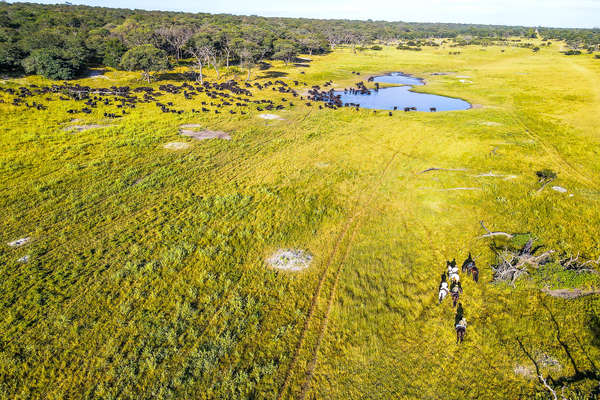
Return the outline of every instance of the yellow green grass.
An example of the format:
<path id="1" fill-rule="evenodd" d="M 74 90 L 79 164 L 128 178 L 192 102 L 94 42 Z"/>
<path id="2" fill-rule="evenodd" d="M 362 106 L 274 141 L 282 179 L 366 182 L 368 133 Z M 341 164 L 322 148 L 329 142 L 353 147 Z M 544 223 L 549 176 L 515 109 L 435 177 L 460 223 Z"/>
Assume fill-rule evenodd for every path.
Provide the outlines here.
<path id="1" fill-rule="evenodd" d="M 518 345 L 517 337 L 533 355 L 546 354 L 560 362 L 562 368 L 542 372 L 592 398 L 600 359 L 598 295 L 567 301 L 542 294 L 540 287 L 597 287 L 597 278 L 555 275 L 520 282 L 516 288 L 490 283 L 494 257 L 479 221 L 496 231 L 529 232 L 550 249 L 595 258 L 599 256 L 600 113 L 600 62 L 587 55 L 567 58 L 552 46 L 534 54 L 529 49 L 468 46 L 410 52 L 387 48 L 356 53 L 343 48 L 324 56 L 313 56 L 309 69 L 275 62 L 270 70 L 286 73 L 285 82 L 299 79 L 311 85 L 331 80 L 341 88 L 379 72 L 402 71 L 426 78 L 427 85 L 414 90 L 463 98 L 480 107 L 460 112 L 374 114 L 369 110 L 322 110 L 298 100 L 292 111 L 273 111 L 285 120 L 264 121 L 253 108 L 247 115 L 163 114 L 153 104 L 141 105 L 120 120 L 104 120 L 101 106 L 77 124 L 106 123 L 114 126 L 75 133 L 64 131 L 73 117 L 65 112 L 75 103 L 52 101 L 47 111 L 32 111 L 0 103 L 1 282 L 0 391 L 1 398 L 252 398 L 387 399 L 526 398 L 550 395 L 537 381 L 532 363 Z M 462 302 L 469 325 L 465 343 L 456 346 L 450 302 L 437 306 L 437 287 L 447 259 L 461 260 L 474 253 L 481 273 L 478 285 L 464 278 Z M 315 255 L 311 268 L 299 273 L 276 272 L 264 260 L 279 248 L 302 248 Z M 198 141 L 178 135 L 179 125 L 191 123 L 230 133 L 233 140 Z M 94 86 L 145 85 L 136 74 L 112 71 L 106 79 L 83 79 L 79 83 Z M 569 189 L 565 195 L 548 187 L 539 193 L 534 171 L 547 167 L 559 173 L 555 184 Z M 200 108 L 198 102 L 167 95 L 159 101 L 174 101 L 177 109 Z M 38 77 L 3 82 L 4 87 L 30 83 L 50 84 Z M 33 242 L 17 249 L 5 243 L 29 235 Z M 191 147 L 176 151 L 163 148 L 166 142 L 188 142 Z M 554 315 L 574 364 L 558 340 Z M 530 378 L 514 373 L 520 366 L 534 373 Z M 419 172 L 432 167 L 463 170 Z M 489 172 L 514 178 L 476 176 Z M 282 98 L 267 91 L 256 97 Z M 463 186 L 477 190 L 444 190 Z M 16 261 L 30 254 L 28 264 Z"/>

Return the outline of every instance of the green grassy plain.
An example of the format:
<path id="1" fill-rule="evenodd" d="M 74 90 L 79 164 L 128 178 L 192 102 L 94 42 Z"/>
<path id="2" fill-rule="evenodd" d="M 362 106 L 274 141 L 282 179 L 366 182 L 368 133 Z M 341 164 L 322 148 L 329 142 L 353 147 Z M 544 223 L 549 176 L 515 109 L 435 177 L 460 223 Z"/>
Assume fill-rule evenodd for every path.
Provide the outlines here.
<path id="1" fill-rule="evenodd" d="M 299 79 L 311 85 L 333 80 L 335 87 L 349 86 L 375 72 L 402 71 L 426 78 L 427 84 L 415 90 L 463 98 L 479 106 L 459 112 L 374 114 L 369 110 L 321 110 L 298 103 L 292 110 L 274 112 L 285 120 L 264 121 L 254 109 L 247 115 L 163 114 L 152 104 L 140 105 L 123 119 L 105 121 L 101 107 L 79 121 L 113 125 L 72 134 L 63 129 L 73 117 L 65 112 L 75 103 L 52 101 L 45 112 L 0 103 L 0 310 L 0 397 L 5 399 L 132 398 L 374 399 L 549 398 L 517 338 L 535 358 L 544 353 L 559 362 L 561 367 L 543 367 L 567 394 L 590 399 L 597 395 L 600 360 L 600 302 L 597 295 L 568 300 L 546 296 L 540 288 L 598 287 L 597 277 L 540 271 L 514 288 L 490 283 L 494 257 L 479 221 L 493 230 L 530 233 L 549 249 L 596 258 L 600 256 L 600 63 L 590 55 L 566 57 L 553 46 L 534 53 L 526 48 L 468 47 L 401 51 L 393 48 L 355 53 L 345 48 L 313 59 L 308 69 L 274 62 L 270 71 L 255 71 L 254 77 L 273 71 L 286 72 L 285 82 Z M 479 284 L 464 278 L 462 302 L 469 325 L 465 343 L 456 346 L 450 302 L 437 305 L 437 287 L 447 259 L 461 261 L 472 251 L 481 272 Z M 278 272 L 266 266 L 265 259 L 278 248 L 303 248 L 315 255 L 311 268 L 299 273 Z M 191 123 L 231 133 L 232 141 L 198 141 L 178 135 L 178 126 Z M 90 86 L 145 86 L 137 74 L 113 71 L 107 77 L 77 81 Z M 552 168 L 567 193 L 538 189 L 535 170 Z M 1 82 L 2 87 L 53 83 L 38 77 Z M 198 103 L 167 96 L 180 109 L 199 108 Z M 188 142 L 190 147 L 176 152 L 162 147 L 170 141 Z M 29 235 L 33 242 L 17 249 L 5 243 Z M 418 173 L 432 167 L 465 170 Z M 502 177 L 476 176 L 492 171 Z M 463 186 L 476 190 L 444 190 Z M 16 261 L 30 254 L 28 264 Z M 268 92 L 256 96 L 281 98 Z"/>

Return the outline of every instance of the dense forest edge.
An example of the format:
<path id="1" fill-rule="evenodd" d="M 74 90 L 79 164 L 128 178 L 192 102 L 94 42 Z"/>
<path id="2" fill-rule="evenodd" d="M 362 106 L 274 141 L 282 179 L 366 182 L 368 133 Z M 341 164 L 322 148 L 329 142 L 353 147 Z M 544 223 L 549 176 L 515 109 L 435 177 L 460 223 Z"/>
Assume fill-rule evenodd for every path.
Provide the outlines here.
<path id="1" fill-rule="evenodd" d="M 600 29 L 578 29 L 439 23 L 421 23 L 290 18 L 272 18 L 221 14 L 191 13 L 118 9 L 73 5 L 45 5 L 29 3 L 0 3 L 0 74 L 7 75 L 38 74 L 51 79 L 72 79 L 83 75 L 91 67 L 104 66 L 125 70 L 141 70 L 146 79 L 150 79 L 150 72 L 166 69 L 183 58 L 193 60 L 202 80 L 202 67 L 209 66 L 217 70 L 221 66 L 239 65 L 249 71 L 262 60 L 275 59 L 291 62 L 298 54 L 324 54 L 341 45 L 351 45 L 356 51 L 367 48 L 378 50 L 381 44 L 395 44 L 401 49 L 419 50 L 424 46 L 440 46 L 434 39 L 452 39 L 457 46 L 470 44 L 483 46 L 498 45 L 533 46 L 522 42 L 515 37 L 538 37 L 549 45 L 551 40 L 565 41 L 568 49 L 563 52 L 569 56 L 598 51 L 600 44 Z"/>

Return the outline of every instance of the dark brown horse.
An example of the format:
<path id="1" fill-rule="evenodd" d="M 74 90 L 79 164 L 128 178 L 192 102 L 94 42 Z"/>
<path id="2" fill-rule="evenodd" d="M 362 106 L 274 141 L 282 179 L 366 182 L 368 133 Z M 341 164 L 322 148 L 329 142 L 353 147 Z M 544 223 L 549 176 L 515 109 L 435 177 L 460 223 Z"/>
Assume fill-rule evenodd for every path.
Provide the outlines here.
<path id="1" fill-rule="evenodd" d="M 453 282 L 450 287 L 450 292 L 453 302 L 453 307 L 456 307 L 457 304 L 461 293 L 463 292 L 460 282 Z"/>
<path id="2" fill-rule="evenodd" d="M 478 278 L 479 272 L 478 267 L 477 269 L 476 264 L 471 255 L 471 253 L 469 253 L 468 258 L 463 262 L 462 267 L 462 273 L 466 272 L 467 274 L 472 276 L 475 282 L 478 282 Z"/>
<path id="3" fill-rule="evenodd" d="M 458 344 L 462 343 L 466 334 L 466 327 L 460 326 L 456 326 L 457 341 L 457 345 Z"/>
<path id="4" fill-rule="evenodd" d="M 457 304 L 459 299 L 460 293 L 458 290 L 453 290 L 452 292 L 451 290 L 452 303 L 453 307 L 456 307 Z"/>

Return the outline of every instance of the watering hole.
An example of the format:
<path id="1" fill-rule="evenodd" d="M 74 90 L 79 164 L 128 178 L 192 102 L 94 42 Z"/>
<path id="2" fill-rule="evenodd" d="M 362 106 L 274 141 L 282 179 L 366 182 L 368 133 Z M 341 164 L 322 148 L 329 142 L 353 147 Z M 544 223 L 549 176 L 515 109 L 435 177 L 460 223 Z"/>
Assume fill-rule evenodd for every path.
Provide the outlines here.
<path id="1" fill-rule="evenodd" d="M 433 108 L 437 111 L 444 111 L 465 110 L 471 108 L 471 104 L 464 100 L 456 98 L 424 93 L 415 92 L 411 90 L 413 86 L 420 86 L 425 85 L 425 82 L 419 78 L 398 72 L 394 72 L 389 74 L 374 77 L 373 82 L 400 85 L 404 86 L 394 86 L 382 88 L 378 90 L 370 90 L 368 94 L 362 94 L 358 92 L 342 91 L 335 91 L 334 94 L 339 95 L 342 104 L 359 104 L 361 108 L 387 110 L 394 110 L 394 106 L 399 110 L 406 108 L 414 107 L 418 111 L 424 111 L 429 112 Z"/>

